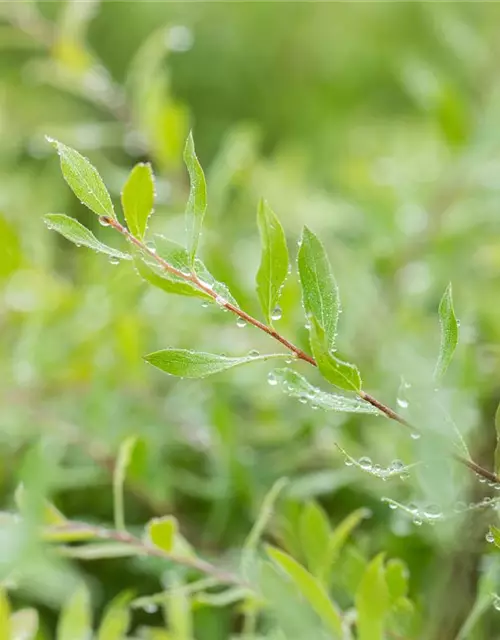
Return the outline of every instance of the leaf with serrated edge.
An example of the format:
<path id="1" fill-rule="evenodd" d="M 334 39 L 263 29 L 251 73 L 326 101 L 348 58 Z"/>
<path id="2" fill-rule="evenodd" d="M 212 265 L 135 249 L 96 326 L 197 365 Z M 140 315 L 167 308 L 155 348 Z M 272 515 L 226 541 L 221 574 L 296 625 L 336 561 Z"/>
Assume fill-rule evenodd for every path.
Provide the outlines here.
<path id="1" fill-rule="evenodd" d="M 285 235 L 279 220 L 266 201 L 261 200 L 259 204 L 257 218 L 261 241 L 262 249 L 260 266 L 256 277 L 257 291 L 263 312 L 268 324 L 272 324 L 272 314 L 278 302 L 281 289 L 288 275 L 288 252 Z"/>
<path id="2" fill-rule="evenodd" d="M 309 383 L 304 377 L 295 371 L 289 368 L 281 368 L 273 370 L 272 374 L 283 390 L 289 396 L 308 400 L 312 406 L 329 411 L 353 413 L 379 414 L 378 409 L 354 396 L 350 397 L 345 395 L 325 392 Z"/>
<path id="3" fill-rule="evenodd" d="M 314 317 L 310 317 L 311 328 L 310 329 L 310 338 L 311 348 L 319 370 L 323 377 L 332 384 L 342 389 L 350 391 L 360 391 L 362 383 L 360 375 L 356 366 L 338 359 L 335 355 L 328 350 L 324 332 Z"/>
<path id="4" fill-rule="evenodd" d="M 146 231 L 148 219 L 153 211 L 155 192 L 154 177 L 150 163 L 138 163 L 132 170 L 124 186 L 121 196 L 122 207 L 129 231 L 138 239 L 143 240 Z"/>
<path id="5" fill-rule="evenodd" d="M 458 323 L 455 314 L 452 296 L 452 286 L 450 282 L 442 297 L 439 306 L 439 319 L 441 331 L 441 339 L 438 359 L 434 374 L 435 380 L 440 380 L 444 375 L 451 361 L 458 342 Z"/>
<path id="6" fill-rule="evenodd" d="M 111 257 L 119 259 L 130 260 L 131 256 L 106 245 L 99 241 L 90 230 L 85 227 L 78 221 L 64 214 L 48 214 L 44 216 L 44 220 L 48 228 L 56 231 L 78 246 L 85 246 L 97 252 L 104 253 Z"/>
<path id="7" fill-rule="evenodd" d="M 190 132 L 184 150 L 184 161 L 188 170 L 190 181 L 190 189 L 186 212 L 187 241 L 189 261 L 190 266 L 194 266 L 194 261 L 198 246 L 204 217 L 207 206 L 207 197 L 205 177 L 201 166 L 196 155 L 192 132 Z"/>
<path id="8" fill-rule="evenodd" d="M 234 367 L 254 362 L 265 361 L 272 358 L 285 358 L 290 357 L 286 354 L 269 354 L 254 356 L 230 357 L 202 352 L 198 352 L 182 349 L 165 349 L 145 356 L 144 359 L 154 366 L 171 375 L 189 378 L 201 378 L 221 372 Z"/>
<path id="9" fill-rule="evenodd" d="M 315 578 L 303 567 L 290 556 L 284 552 L 274 547 L 267 546 L 266 551 L 270 558 L 285 571 L 303 596 L 309 603 L 328 628 L 334 638 L 338 638 L 342 637 L 342 621 L 340 613 L 324 588 L 319 581 Z"/>
<path id="10" fill-rule="evenodd" d="M 308 317 L 312 316 L 324 332 L 328 350 L 332 349 L 335 343 L 340 305 L 340 299 L 337 284 L 333 276 L 326 252 L 321 242 L 313 232 L 304 227 L 297 259 L 301 286 L 304 309 Z"/>
<path id="11" fill-rule="evenodd" d="M 61 169 L 66 182 L 80 201 L 91 210 L 98 215 L 107 216 L 112 218 L 116 218 L 111 199 L 102 179 L 94 166 L 83 156 L 73 149 L 54 139 L 47 137 L 47 141 L 51 143 L 57 151 L 60 158 Z"/>

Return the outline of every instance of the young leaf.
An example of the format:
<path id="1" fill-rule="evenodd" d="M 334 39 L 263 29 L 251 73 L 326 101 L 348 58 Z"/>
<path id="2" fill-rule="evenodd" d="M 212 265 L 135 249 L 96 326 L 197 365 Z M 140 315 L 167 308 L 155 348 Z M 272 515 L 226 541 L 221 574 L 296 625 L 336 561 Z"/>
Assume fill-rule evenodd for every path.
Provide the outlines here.
<path id="1" fill-rule="evenodd" d="M 25 608 L 19 610 L 12 614 L 10 622 L 11 622 L 11 636 L 2 636 L 0 631 L 0 638 L 6 637 L 12 640 L 33 640 L 37 636 L 39 621 L 38 612 L 32 608 Z"/>
<path id="2" fill-rule="evenodd" d="M 150 262 L 146 262 L 138 256 L 135 261 L 135 265 L 138 273 L 146 282 L 168 293 L 192 297 L 201 298 L 208 301 L 212 301 L 212 297 L 187 282 L 181 280 L 170 275 L 157 264 Z"/>
<path id="3" fill-rule="evenodd" d="M 57 640 L 90 640 L 92 633 L 92 629 L 90 599 L 88 591 L 85 586 L 82 585 L 71 595 L 64 605 L 59 618 L 56 636 Z"/>
<path id="4" fill-rule="evenodd" d="M 274 380 L 279 383 L 287 395 L 310 401 L 311 405 L 318 408 L 329 411 L 356 413 L 379 414 L 379 411 L 371 405 L 355 397 L 351 397 L 335 393 L 327 393 L 309 383 L 306 379 L 294 370 L 287 368 L 273 369 L 272 375 Z"/>
<path id="5" fill-rule="evenodd" d="M 68 185 L 82 203 L 99 216 L 107 216 L 112 218 L 116 218 L 111 199 L 102 179 L 96 169 L 88 160 L 73 149 L 51 138 L 47 137 L 47 139 L 56 149 L 59 155 L 62 173 Z"/>
<path id="6" fill-rule="evenodd" d="M 336 337 L 338 318 L 340 310 L 340 301 L 337 284 L 332 274 L 329 261 L 324 248 L 317 236 L 306 227 L 304 228 L 297 260 L 302 291 L 303 304 L 307 317 L 312 316 L 324 332 L 327 347 L 329 351 L 334 347 Z"/>
<path id="7" fill-rule="evenodd" d="M 406 597 L 408 592 L 408 580 L 409 574 L 407 566 L 402 560 L 395 558 L 388 561 L 386 567 L 386 580 L 390 595 L 391 601 L 393 602 L 400 598 Z"/>
<path id="8" fill-rule="evenodd" d="M 441 340 L 439 354 L 434 374 L 435 380 L 440 380 L 444 375 L 451 361 L 458 342 L 458 323 L 455 314 L 452 297 L 452 286 L 450 282 L 439 304 L 439 318 L 441 330 Z"/>
<path id="9" fill-rule="evenodd" d="M 496 410 L 495 419 L 495 424 L 497 441 L 495 453 L 494 467 L 496 476 L 500 476 L 500 403 Z"/>
<path id="10" fill-rule="evenodd" d="M 245 551 L 252 551 L 256 549 L 258 542 L 261 537 L 273 514 L 276 502 L 283 491 L 289 482 L 287 478 L 279 478 L 273 485 L 263 500 L 257 519 L 245 541 L 243 547 Z"/>
<path id="11" fill-rule="evenodd" d="M 131 460 L 138 438 L 134 436 L 132 436 L 125 439 L 122 443 L 120 447 L 113 475 L 113 490 L 114 512 L 115 529 L 125 531 L 124 504 L 124 485 L 126 472 Z"/>
<path id="12" fill-rule="evenodd" d="M 342 389 L 350 391 L 360 391 L 362 383 L 359 371 L 355 365 L 343 361 L 337 358 L 328 348 L 325 335 L 323 330 L 314 317 L 311 317 L 310 340 L 312 350 L 320 372 L 327 381 L 336 386 Z"/>
<path id="13" fill-rule="evenodd" d="M 290 556 L 284 552 L 274 547 L 267 547 L 266 550 L 270 558 L 285 571 L 304 597 L 316 612 L 328 628 L 334 638 L 338 638 L 342 637 L 342 621 L 341 616 L 336 606 L 330 599 L 327 593 L 319 581 L 315 578 L 303 567 Z"/>
<path id="14" fill-rule="evenodd" d="M 384 561 L 384 557 L 381 553 L 373 559 L 366 569 L 358 588 L 355 599 L 358 616 L 358 621 L 357 623 L 359 640 L 384 640 L 385 619 L 390 607 L 390 596 L 385 576 Z"/>
<path id="15" fill-rule="evenodd" d="M 64 515 L 53 504 L 46 500 L 44 500 L 43 505 L 42 520 L 42 524 L 49 526 L 65 526 L 68 522 Z M 29 495 L 21 482 L 16 489 L 14 497 L 17 508 L 22 513 L 26 513 L 28 510 L 28 505 Z"/>
<path id="16" fill-rule="evenodd" d="M 288 354 L 270 354 L 254 356 L 230 357 L 220 355 L 201 352 L 196 352 L 183 349 L 165 349 L 145 356 L 144 359 L 154 366 L 171 375 L 189 378 L 200 378 L 215 374 L 233 367 L 257 361 L 265 361 L 271 358 L 286 358 Z"/>
<path id="17" fill-rule="evenodd" d="M 143 240 L 146 231 L 148 218 L 152 214 L 153 210 L 155 193 L 154 178 L 150 163 L 138 163 L 132 170 L 124 186 L 121 196 L 122 206 L 129 231 L 138 239 Z"/>
<path id="18" fill-rule="evenodd" d="M 126 636 L 130 623 L 131 617 L 128 605 L 131 598 L 131 594 L 126 592 L 114 598 L 106 608 L 102 622 L 101 622 L 97 636 L 97 640 L 123 640 Z"/>
<path id="19" fill-rule="evenodd" d="M 361 523 L 361 521 L 369 516 L 369 510 L 364 508 L 360 508 L 349 514 L 332 532 L 329 542 L 328 547 L 327 559 L 324 565 L 325 569 L 324 575 L 326 576 L 331 567 L 338 560 L 340 553 L 352 531 Z"/>
<path id="20" fill-rule="evenodd" d="M 150 541 L 153 545 L 168 553 L 172 553 L 174 548 L 175 540 L 178 533 L 178 523 L 175 517 L 171 516 L 166 516 L 161 518 L 155 518 L 150 521 L 147 526 L 147 534 Z"/>
<path id="21" fill-rule="evenodd" d="M 76 220 L 63 214 L 48 214 L 44 216 L 44 220 L 48 228 L 56 231 L 78 246 L 83 245 L 97 252 L 103 253 L 117 259 L 131 259 L 130 255 L 121 252 L 100 242 L 93 234 L 92 232 Z"/>
<path id="22" fill-rule="evenodd" d="M 302 511 L 300 518 L 299 525 L 301 544 L 302 549 L 307 562 L 308 569 L 315 577 L 319 577 L 323 570 L 328 550 L 329 541 L 331 532 L 329 521 L 324 511 L 317 502 L 311 501 L 306 504 Z"/>
<path id="23" fill-rule="evenodd" d="M 261 240 L 262 250 L 260 266 L 256 277 L 257 291 L 263 312 L 268 324 L 272 324 L 272 315 L 279 299 L 281 289 L 287 277 L 288 271 L 288 251 L 284 231 L 276 215 L 265 201 L 261 200 L 259 204 L 257 218 Z"/>
<path id="24" fill-rule="evenodd" d="M 92 560 L 99 560 L 109 558 L 119 558 L 141 556 L 142 552 L 139 548 L 127 543 L 113 542 L 104 542 L 73 546 L 63 546 L 58 548 L 59 553 L 65 557 L 69 558 L 89 561 Z"/>
<path id="25" fill-rule="evenodd" d="M 187 241 L 189 261 L 190 266 L 194 266 L 194 262 L 199 242 L 204 217 L 207 205 L 207 198 L 205 177 L 203 171 L 196 155 L 192 132 L 190 132 L 184 150 L 184 159 L 190 178 L 190 189 L 186 212 Z"/>
<path id="26" fill-rule="evenodd" d="M 52 542 L 65 543 L 90 540 L 96 537 L 96 533 L 95 529 L 88 525 L 66 521 L 66 524 L 56 525 L 44 527 L 42 537 L 46 542 Z"/>
<path id="27" fill-rule="evenodd" d="M 5 591 L 1 586 L 0 588 L 0 638 L 9 640 L 11 636 L 11 626 L 10 609 L 10 605 L 9 600 Z"/>

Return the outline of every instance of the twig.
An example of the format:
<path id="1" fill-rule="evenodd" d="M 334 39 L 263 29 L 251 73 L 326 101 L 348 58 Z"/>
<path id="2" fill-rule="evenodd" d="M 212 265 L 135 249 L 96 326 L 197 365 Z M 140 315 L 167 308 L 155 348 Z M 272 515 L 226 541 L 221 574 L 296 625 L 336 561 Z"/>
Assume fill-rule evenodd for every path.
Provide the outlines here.
<path id="1" fill-rule="evenodd" d="M 230 311 L 241 318 L 247 323 L 263 331 L 279 342 L 289 350 L 299 359 L 309 363 L 313 366 L 317 366 L 315 359 L 281 335 L 273 328 L 266 325 L 238 307 L 220 296 L 207 284 L 200 280 L 194 271 L 187 273 L 173 266 L 133 235 L 117 219 L 106 216 L 101 216 L 101 220 L 105 225 L 110 226 L 122 235 L 142 252 L 147 254 L 153 259 L 167 272 L 192 284 L 212 298 L 220 306 Z M 363 390 L 359 390 L 358 396 L 364 401 L 375 407 L 388 418 L 406 427 L 411 428 L 413 432 L 418 433 L 418 430 L 394 410 Z M 473 461 L 458 455 L 454 454 L 453 458 L 490 482 L 500 484 L 500 478 L 495 474 L 485 469 Z"/>
<path id="2" fill-rule="evenodd" d="M 241 579 L 237 575 L 219 568 L 205 560 L 196 557 L 180 556 L 166 551 L 144 540 L 133 535 L 126 531 L 122 531 L 89 525 L 85 523 L 69 521 L 69 523 L 45 528 L 44 532 L 51 534 L 77 533 L 81 530 L 88 533 L 96 539 L 118 542 L 136 549 L 141 554 L 166 560 L 213 577 L 221 583 L 237 585 L 250 588 L 250 586 Z"/>

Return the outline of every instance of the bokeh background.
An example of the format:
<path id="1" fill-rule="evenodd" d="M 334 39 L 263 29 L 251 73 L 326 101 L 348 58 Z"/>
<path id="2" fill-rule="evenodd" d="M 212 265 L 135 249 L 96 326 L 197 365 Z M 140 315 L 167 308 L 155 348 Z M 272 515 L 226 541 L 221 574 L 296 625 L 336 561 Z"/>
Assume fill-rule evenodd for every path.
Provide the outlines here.
<path id="1" fill-rule="evenodd" d="M 142 355 L 169 345 L 236 355 L 275 347 L 253 327 L 239 328 L 230 315 L 190 299 L 167 295 L 143 283 L 129 264 L 116 265 L 47 231 L 42 214 L 61 211 L 79 219 L 106 243 L 121 245 L 73 195 L 62 179 L 57 159 L 43 137 L 46 133 L 81 151 L 97 166 L 116 202 L 131 166 L 139 160 L 151 160 L 157 176 L 157 203 L 150 229 L 182 242 L 188 183 L 181 152 L 190 127 L 208 180 L 209 203 L 201 250 L 204 261 L 249 313 L 260 315 L 253 284 L 261 253 L 255 218 L 258 199 L 264 195 L 281 219 L 294 257 L 302 226 L 307 223 L 325 241 L 343 299 L 339 349 L 360 367 L 366 389 L 410 417 L 413 407 L 430 431 L 459 428 L 477 461 L 491 469 L 495 444 L 494 414 L 500 395 L 500 78 L 498 74 L 500 5 L 485 3 L 299 3 L 23 2 L 1 3 L 0 44 L 0 492 L 4 511 L 14 509 L 14 491 L 20 482 L 40 498 L 49 497 L 69 518 L 108 525 L 112 519 L 111 472 L 121 442 L 131 434 L 141 438 L 140 456 L 134 457 L 126 493 L 126 520 L 133 529 L 155 515 L 175 514 L 186 537 L 203 554 L 226 563 L 242 544 L 272 483 L 284 475 L 290 479 L 282 514 L 313 498 L 323 505 L 333 526 L 357 507 L 368 507 L 372 514 L 355 533 L 344 554 L 350 568 L 381 551 L 404 559 L 410 570 L 412 595 L 422 610 L 422 638 L 454 639 L 473 605 L 484 572 L 499 565 L 493 546 L 484 540 L 488 524 L 497 522 L 496 510 L 475 509 L 435 525 L 416 526 L 408 515 L 381 502 L 381 496 L 453 510 L 459 502 L 476 503 L 493 492 L 465 469 L 436 456 L 433 437 L 416 441 L 399 425 L 376 417 L 315 412 L 266 383 L 272 365 L 259 364 L 198 381 L 174 380 L 145 365 Z M 10 596 L 16 606 L 31 604 L 42 613 L 42 638 L 50 638 L 61 600 L 79 577 L 88 580 L 96 612 L 125 587 L 144 595 L 161 589 L 158 567 L 131 559 L 68 564 L 48 559 L 27 528 L 25 539 L 1 538 L 0 563 L 4 579 L 14 570 L 23 579 Z M 450 279 L 460 324 L 460 346 L 438 398 L 410 399 L 411 389 L 427 388 L 439 346 L 438 302 Z M 395 460 L 429 463 L 405 480 L 384 481 L 345 464 L 336 442 L 355 458 L 365 456 L 385 467 Z M 280 331 L 307 349 L 307 336 L 295 272 L 284 287 Z M 221 640 L 238 633 L 238 620 L 231 608 L 195 610 L 195 638 Z M 491 605 L 467 638 L 497 638 L 500 615 Z M 135 612 L 134 625 L 161 625 L 159 613 Z M 297 364 L 297 369 L 319 385 L 317 373 Z"/>

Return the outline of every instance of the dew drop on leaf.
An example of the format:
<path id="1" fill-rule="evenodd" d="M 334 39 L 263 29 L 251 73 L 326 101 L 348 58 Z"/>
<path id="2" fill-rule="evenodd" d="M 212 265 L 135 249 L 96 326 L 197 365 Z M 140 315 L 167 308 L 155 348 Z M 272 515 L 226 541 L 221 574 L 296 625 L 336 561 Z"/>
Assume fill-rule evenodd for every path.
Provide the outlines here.
<path id="1" fill-rule="evenodd" d="M 404 469 L 404 464 L 400 459 L 396 459 L 391 462 L 390 467 L 390 471 L 392 472 L 396 472 L 400 471 Z"/>
<path id="2" fill-rule="evenodd" d="M 149 603 L 144 606 L 144 611 L 151 614 L 155 613 L 158 611 L 158 607 L 157 605 L 153 603 Z"/>
<path id="3" fill-rule="evenodd" d="M 209 302 L 207 301 L 203 301 L 201 305 L 203 309 L 204 308 L 207 308 L 209 306 Z"/>
<path id="4" fill-rule="evenodd" d="M 105 216 L 99 216 L 99 218 L 98 219 L 100 224 L 105 227 L 110 225 L 108 218 Z"/>
<path id="5" fill-rule="evenodd" d="M 282 310 L 280 306 L 278 304 L 273 310 L 271 314 L 271 319 L 274 321 L 279 321 L 282 317 Z"/>
<path id="6" fill-rule="evenodd" d="M 358 461 L 359 465 L 364 469 L 371 469 L 372 465 L 372 462 L 370 458 L 366 456 L 362 456 Z"/>
<path id="7" fill-rule="evenodd" d="M 423 523 L 422 519 L 417 515 L 413 518 L 413 524 L 415 524 L 417 526 L 421 526 Z"/>
<path id="8" fill-rule="evenodd" d="M 278 383 L 276 376 L 273 372 L 270 372 L 268 375 L 268 384 L 272 386 L 276 386 Z"/>
<path id="9" fill-rule="evenodd" d="M 492 533 L 490 532 L 488 532 L 485 537 L 486 541 L 489 543 L 493 543 L 494 541 L 494 537 Z"/>
<path id="10" fill-rule="evenodd" d="M 412 432 L 411 434 L 411 438 L 414 440 L 416 440 L 420 439 L 421 435 L 420 433 L 416 432 Z"/>
<path id="11" fill-rule="evenodd" d="M 253 349 L 249 351 L 248 355 L 254 357 L 259 356 L 259 351 L 255 349 Z"/>
<path id="12" fill-rule="evenodd" d="M 237 323 L 237 327 L 242 328 L 244 328 L 246 325 L 247 324 L 245 320 L 244 319 L 239 317 L 237 320 L 236 325 Z"/>
<path id="13" fill-rule="evenodd" d="M 112 256 L 111 258 L 110 256 L 109 263 L 112 265 L 118 265 L 120 261 L 118 257 Z"/>
<path id="14" fill-rule="evenodd" d="M 398 397 L 396 401 L 399 407 L 404 409 L 408 408 L 409 404 L 407 400 L 403 398 L 399 397 Z"/>

